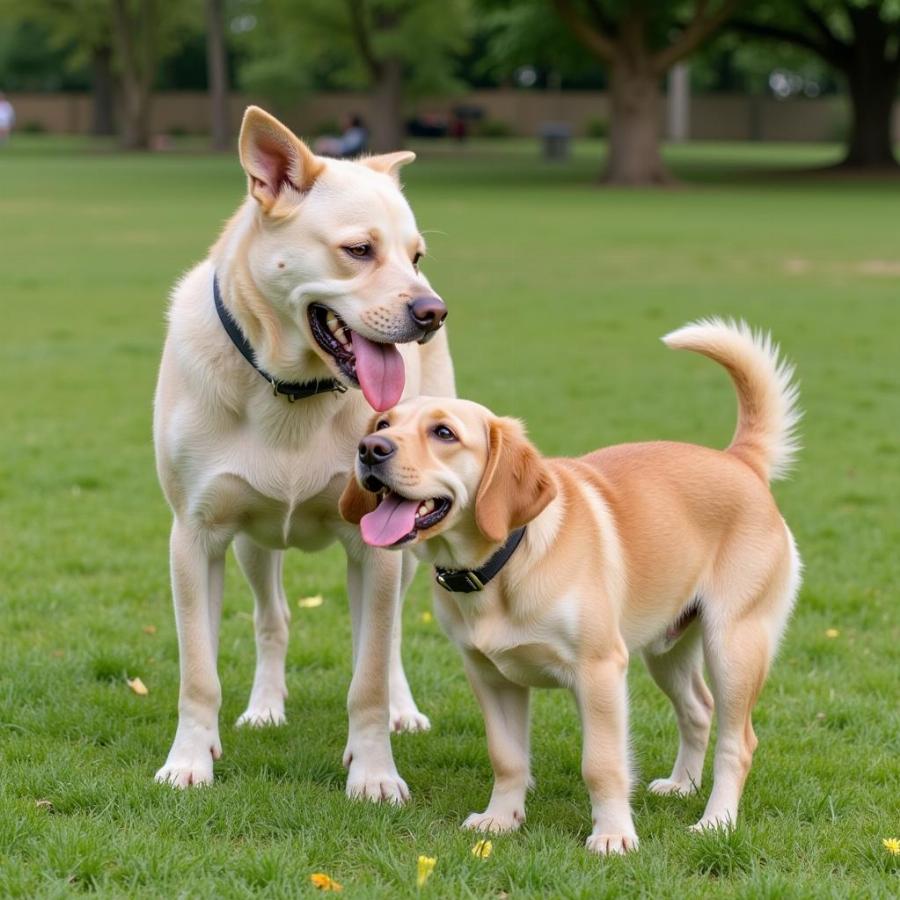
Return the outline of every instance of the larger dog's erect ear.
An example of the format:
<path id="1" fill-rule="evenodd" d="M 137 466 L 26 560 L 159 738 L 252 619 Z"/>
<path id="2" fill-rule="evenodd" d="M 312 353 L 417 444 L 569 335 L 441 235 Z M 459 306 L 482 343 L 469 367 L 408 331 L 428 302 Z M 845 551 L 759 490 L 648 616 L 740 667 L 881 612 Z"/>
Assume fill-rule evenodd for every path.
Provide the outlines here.
<path id="1" fill-rule="evenodd" d="M 404 166 L 413 162 L 416 158 L 416 154 L 411 151 L 397 151 L 390 153 L 366 157 L 359 160 L 360 163 L 376 171 L 388 175 L 399 182 L 399 170 Z"/>
<path id="2" fill-rule="evenodd" d="M 280 200 L 291 206 L 310 188 L 324 167 L 324 163 L 313 154 L 311 150 L 284 125 L 259 107 L 251 106 L 245 111 L 239 139 L 239 153 L 242 166 L 248 176 L 250 193 L 259 203 L 265 212 L 275 212 Z"/>
<path id="3" fill-rule="evenodd" d="M 339 500 L 339 511 L 343 519 L 352 525 L 358 525 L 363 517 L 374 510 L 377 505 L 377 495 L 363 489 L 358 483 L 355 475 L 351 474 L 349 481 Z"/>
<path id="4" fill-rule="evenodd" d="M 507 418 L 494 418 L 489 423 L 489 455 L 475 501 L 475 517 L 478 528 L 489 541 L 504 542 L 512 531 L 533 520 L 556 497 L 556 486 L 547 466 L 534 446 L 529 442 L 519 421 Z"/>

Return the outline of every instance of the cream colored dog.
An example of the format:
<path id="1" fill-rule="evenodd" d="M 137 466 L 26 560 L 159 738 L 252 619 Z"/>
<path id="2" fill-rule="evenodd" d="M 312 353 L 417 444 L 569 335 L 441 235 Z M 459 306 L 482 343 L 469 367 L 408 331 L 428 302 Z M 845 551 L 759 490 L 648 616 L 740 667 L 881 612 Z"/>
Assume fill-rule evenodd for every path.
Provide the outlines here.
<path id="1" fill-rule="evenodd" d="M 352 467 L 358 441 L 372 413 L 419 393 L 453 394 L 453 374 L 442 323 L 447 310 L 417 266 L 426 248 L 398 184 L 397 170 L 415 157 L 406 151 L 355 162 L 319 159 L 281 123 L 253 106 L 246 112 L 240 138 L 240 155 L 250 193 L 204 261 L 185 276 L 174 290 L 156 397 L 154 430 L 159 476 L 175 517 L 171 537 L 171 567 L 181 664 L 178 728 L 169 756 L 156 778 L 180 787 L 210 782 L 221 747 L 217 717 L 221 698 L 216 662 L 225 552 L 231 542 L 255 596 L 257 666 L 249 703 L 238 724 L 260 725 L 284 723 L 285 666 L 289 613 L 281 582 L 282 551 L 290 546 L 314 552 L 339 539 L 345 547 L 352 618 L 354 671 L 349 693 L 348 794 L 401 802 L 408 792 L 394 765 L 388 731 L 428 728 L 413 700 L 400 662 L 398 607 L 402 581 L 410 578 L 416 561 L 366 546 L 338 513 L 338 500 Z"/>
<path id="2" fill-rule="evenodd" d="M 466 671 L 483 712 L 495 782 L 487 809 L 466 819 L 465 827 L 505 832 L 521 825 L 529 778 L 529 687 L 567 687 L 574 692 L 583 722 L 583 774 L 591 797 L 593 828 L 586 846 L 597 853 L 624 852 L 638 845 L 630 808 L 626 682 L 629 653 L 641 649 L 651 674 L 675 706 L 681 742 L 671 776 L 651 782 L 652 792 L 686 794 L 699 788 L 715 698 L 719 727 L 712 794 L 696 828 L 732 825 L 756 744 L 750 716 L 798 592 L 802 567 L 792 537 L 768 489 L 769 480 L 785 471 L 795 453 L 796 391 L 769 338 L 754 337 L 747 327 L 709 321 L 687 326 L 663 339 L 670 347 L 694 350 L 722 364 L 733 378 L 740 401 L 735 439 L 724 452 L 686 444 L 659 442 L 612 446 L 578 459 L 543 459 L 527 440 L 520 424 L 467 401 L 419 397 L 376 419 L 375 432 L 361 442 L 356 474 L 341 500 L 341 511 L 371 546 L 407 547 L 439 569 L 435 597 L 439 621 L 462 650 Z M 704 657 L 712 683 L 712 697 L 703 679 Z"/>

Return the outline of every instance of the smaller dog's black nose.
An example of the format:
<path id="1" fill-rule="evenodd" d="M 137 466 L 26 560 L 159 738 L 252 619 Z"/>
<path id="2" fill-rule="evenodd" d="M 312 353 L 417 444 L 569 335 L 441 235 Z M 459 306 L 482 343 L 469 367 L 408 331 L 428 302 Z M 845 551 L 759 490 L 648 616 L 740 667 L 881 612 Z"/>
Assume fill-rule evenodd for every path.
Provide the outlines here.
<path id="1" fill-rule="evenodd" d="M 372 466 L 383 462 L 390 458 L 397 450 L 397 446 L 387 438 L 377 434 L 366 436 L 358 445 L 358 453 L 360 461 L 367 465 Z"/>
<path id="2" fill-rule="evenodd" d="M 443 301 L 435 295 L 426 295 L 413 298 L 409 303 L 409 310 L 416 324 L 428 333 L 438 330 L 442 325 L 447 315 L 447 308 Z"/>

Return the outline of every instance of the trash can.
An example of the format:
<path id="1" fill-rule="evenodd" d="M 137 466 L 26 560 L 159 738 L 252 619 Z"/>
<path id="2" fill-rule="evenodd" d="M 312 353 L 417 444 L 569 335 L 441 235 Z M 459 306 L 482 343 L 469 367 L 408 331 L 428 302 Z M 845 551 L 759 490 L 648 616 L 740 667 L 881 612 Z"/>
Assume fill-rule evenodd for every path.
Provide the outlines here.
<path id="1" fill-rule="evenodd" d="M 542 150 L 542 158 L 549 161 L 559 162 L 568 160 L 570 153 L 572 129 L 568 122 L 545 122 L 540 127 L 540 134 Z"/>

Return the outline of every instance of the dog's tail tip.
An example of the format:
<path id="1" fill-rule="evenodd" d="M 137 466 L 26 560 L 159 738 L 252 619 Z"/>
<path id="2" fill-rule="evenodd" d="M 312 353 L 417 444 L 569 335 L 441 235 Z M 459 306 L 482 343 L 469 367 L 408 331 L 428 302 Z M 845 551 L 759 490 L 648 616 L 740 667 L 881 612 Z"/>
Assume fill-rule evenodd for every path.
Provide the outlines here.
<path id="1" fill-rule="evenodd" d="M 737 428 L 728 451 L 743 459 L 768 480 L 784 477 L 792 467 L 800 448 L 797 429 L 802 414 L 799 408 L 799 394 L 794 367 L 781 356 L 780 349 L 768 332 L 754 331 L 746 321 L 712 317 L 694 321 L 664 336 L 662 340 L 669 348 L 689 350 L 707 356 L 726 368 L 733 380 L 739 401 L 739 414 Z"/>

